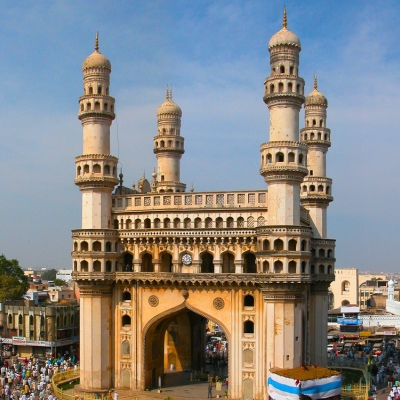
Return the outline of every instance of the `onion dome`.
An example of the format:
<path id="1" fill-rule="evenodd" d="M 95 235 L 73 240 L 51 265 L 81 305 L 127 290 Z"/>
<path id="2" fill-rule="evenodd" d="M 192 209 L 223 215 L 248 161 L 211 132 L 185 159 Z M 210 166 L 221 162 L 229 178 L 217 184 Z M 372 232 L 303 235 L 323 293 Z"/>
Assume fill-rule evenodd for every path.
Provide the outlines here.
<path id="1" fill-rule="evenodd" d="M 328 106 L 328 102 L 326 98 L 317 88 L 317 78 L 315 74 L 314 79 L 314 89 L 305 99 L 305 106 L 314 105 L 318 105 L 327 107 Z"/>
<path id="2" fill-rule="evenodd" d="M 157 112 L 157 116 L 164 114 L 176 114 L 180 116 L 182 116 L 182 111 L 180 107 L 172 101 L 172 89 L 168 90 L 168 88 L 167 87 L 166 96 L 166 101 L 158 107 Z"/>
<path id="3" fill-rule="evenodd" d="M 95 51 L 85 59 L 82 65 L 82 69 L 83 71 L 89 68 L 102 68 L 107 69 L 111 72 L 111 64 L 109 60 L 104 55 L 99 52 L 98 35 L 97 33 L 96 35 L 95 46 Z"/>
<path id="4" fill-rule="evenodd" d="M 287 30 L 287 25 L 286 6 L 284 9 L 283 26 L 281 30 L 272 36 L 270 40 L 268 45 L 269 49 L 279 45 L 288 45 L 297 47 L 300 49 L 301 47 L 300 40 L 297 35 L 288 29 Z"/>

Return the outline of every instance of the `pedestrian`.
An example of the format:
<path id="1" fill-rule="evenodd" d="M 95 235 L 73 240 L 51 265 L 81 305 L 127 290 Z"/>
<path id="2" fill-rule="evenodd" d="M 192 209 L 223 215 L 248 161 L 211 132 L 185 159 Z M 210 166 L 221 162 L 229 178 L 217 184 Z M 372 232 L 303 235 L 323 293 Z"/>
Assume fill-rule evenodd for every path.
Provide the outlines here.
<path id="1" fill-rule="evenodd" d="M 211 381 L 208 387 L 208 397 L 206 398 L 212 398 L 212 384 Z"/>
<path id="2" fill-rule="evenodd" d="M 113 396 L 114 400 L 118 400 L 118 393 L 115 391 Z"/>
<path id="3" fill-rule="evenodd" d="M 228 380 L 227 378 L 225 382 L 226 390 L 227 392 L 228 390 Z"/>

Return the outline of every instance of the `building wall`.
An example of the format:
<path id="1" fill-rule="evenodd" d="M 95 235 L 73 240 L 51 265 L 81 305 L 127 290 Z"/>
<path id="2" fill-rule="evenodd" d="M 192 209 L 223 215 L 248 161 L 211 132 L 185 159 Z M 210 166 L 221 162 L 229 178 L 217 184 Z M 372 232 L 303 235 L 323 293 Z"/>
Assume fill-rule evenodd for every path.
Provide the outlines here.
<path id="1" fill-rule="evenodd" d="M 354 268 L 335 268 L 335 279 L 330 285 L 330 290 L 333 295 L 333 308 L 338 308 L 345 304 L 358 305 L 358 296 L 359 285 L 358 278 L 358 269 Z"/>

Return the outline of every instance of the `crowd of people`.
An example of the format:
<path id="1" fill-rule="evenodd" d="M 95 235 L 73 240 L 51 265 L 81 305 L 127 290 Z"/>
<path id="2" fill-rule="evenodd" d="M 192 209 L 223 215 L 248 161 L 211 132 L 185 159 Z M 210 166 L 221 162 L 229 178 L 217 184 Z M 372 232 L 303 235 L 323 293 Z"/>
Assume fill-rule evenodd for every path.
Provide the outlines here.
<path id="1" fill-rule="evenodd" d="M 1 388 L 1 400 L 57 400 L 53 393 L 51 381 L 54 374 L 72 369 L 77 369 L 76 363 L 67 355 L 54 358 L 49 357 L 47 360 L 41 360 L 33 356 L 29 358 L 22 358 L 15 356 L 6 359 L 2 359 L 0 382 Z"/>

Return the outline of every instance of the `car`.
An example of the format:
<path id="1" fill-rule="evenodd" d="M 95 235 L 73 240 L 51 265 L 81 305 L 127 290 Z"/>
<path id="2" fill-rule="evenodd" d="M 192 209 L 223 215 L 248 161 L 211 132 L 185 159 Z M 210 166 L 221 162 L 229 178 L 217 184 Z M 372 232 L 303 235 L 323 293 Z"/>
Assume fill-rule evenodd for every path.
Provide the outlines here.
<path id="1" fill-rule="evenodd" d="M 334 347 L 333 344 L 328 344 L 327 347 L 327 352 L 331 352 L 329 351 L 333 350 Z"/>

